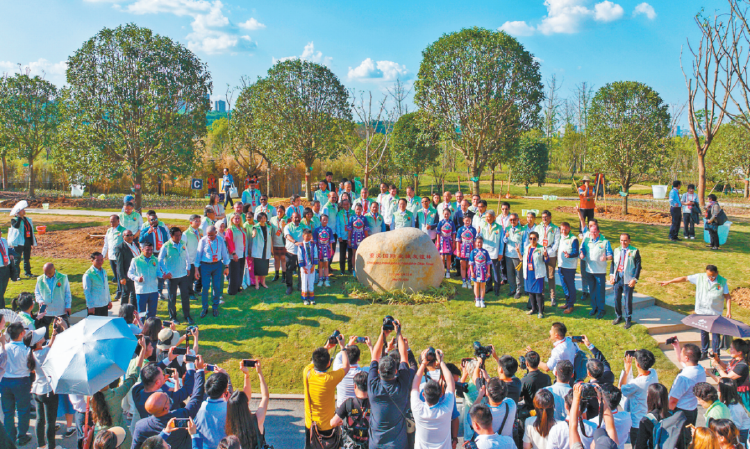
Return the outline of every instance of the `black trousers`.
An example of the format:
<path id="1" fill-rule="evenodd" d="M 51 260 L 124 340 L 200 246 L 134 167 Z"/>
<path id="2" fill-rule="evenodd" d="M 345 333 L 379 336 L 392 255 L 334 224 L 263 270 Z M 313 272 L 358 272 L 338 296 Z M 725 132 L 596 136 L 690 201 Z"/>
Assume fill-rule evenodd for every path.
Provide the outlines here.
<path id="1" fill-rule="evenodd" d="M 676 408 L 675 407 L 675 411 L 679 410 L 684 412 L 687 419 L 686 423 L 686 427 L 684 428 L 682 433 L 683 437 L 683 443 L 682 447 L 685 448 L 689 447 L 690 443 L 692 440 L 692 434 L 691 430 L 687 426 L 687 424 L 691 424 L 695 426 L 697 421 L 698 411 L 697 409 L 687 410 Z"/>
<path id="2" fill-rule="evenodd" d="M 353 271 L 353 249 L 348 248 L 348 242 L 344 239 L 340 244 L 339 248 L 340 262 L 340 269 L 343 274 L 347 269 L 347 259 L 348 261 L 348 271 Z"/>
<path id="3" fill-rule="evenodd" d="M 108 315 L 108 310 L 109 310 L 107 306 L 103 306 L 101 307 L 95 307 L 93 313 L 88 312 L 87 316 L 96 316 L 107 317 Z"/>
<path id="4" fill-rule="evenodd" d="M 285 262 L 286 260 L 285 270 L 284 274 L 287 287 L 291 288 L 293 285 L 293 278 L 298 268 L 298 259 L 296 254 L 291 254 L 287 250 Z"/>
<path id="5" fill-rule="evenodd" d="M 0 308 L 6 308 L 5 301 L 5 295 L 10 278 L 10 267 L 6 265 L 7 266 L 0 267 Z"/>
<path id="6" fill-rule="evenodd" d="M 31 267 L 30 263 L 31 251 L 32 246 L 31 241 L 27 241 L 23 246 L 16 246 L 14 249 L 16 253 L 14 260 L 15 265 L 20 276 L 20 269 L 21 259 L 23 259 L 24 269 L 24 274 L 31 274 Z"/>
<path id="7" fill-rule="evenodd" d="M 631 320 L 633 309 L 633 289 L 628 286 L 620 275 L 618 278 L 613 286 L 615 297 L 615 311 L 617 317 L 623 317 L 627 320 Z M 622 300 L 624 295 L 624 301 Z"/>
<path id="8" fill-rule="evenodd" d="M 134 305 L 137 310 L 137 302 L 134 284 L 133 280 L 127 279 L 125 285 L 122 285 L 122 289 L 121 304 L 130 304 Z"/>
<path id="9" fill-rule="evenodd" d="M 710 239 L 710 246 L 718 248 L 719 244 L 718 229 L 713 229 L 710 225 L 705 228 L 708 231 Z"/>
<path id="10" fill-rule="evenodd" d="M 676 239 L 678 238 L 682 215 L 681 212 L 681 207 L 671 207 L 670 210 L 671 220 L 671 224 L 669 232 L 669 239 Z"/>
<path id="11" fill-rule="evenodd" d="M 177 315 L 176 308 L 176 303 L 177 289 L 179 288 L 180 292 L 183 315 L 186 320 L 190 315 L 190 290 L 192 283 L 189 275 L 178 278 L 170 279 L 168 289 L 168 311 L 170 319 L 175 319 Z"/>
<path id="12" fill-rule="evenodd" d="M 311 429 L 306 427 L 305 432 L 305 443 L 304 448 L 307 449 L 313 449 L 314 447 L 311 443 Z M 321 435 L 328 436 L 332 435 L 333 431 L 337 429 L 328 429 L 330 430 L 323 431 L 319 431 Z"/>
<path id="13" fill-rule="evenodd" d="M 236 295 L 241 287 L 243 278 L 245 262 L 245 258 L 238 258 L 237 262 L 230 258 L 229 269 L 229 283 L 227 293 L 229 295 Z"/>
<path id="14" fill-rule="evenodd" d="M 695 223 L 693 220 L 691 213 L 683 213 L 682 216 L 684 230 L 684 234 L 685 238 L 691 237 L 695 237 Z"/>
<path id="15" fill-rule="evenodd" d="M 55 447 L 55 429 L 58 406 L 59 396 L 53 393 L 43 395 L 33 394 L 36 404 L 36 416 L 37 418 L 35 431 L 38 444 L 37 447 L 42 447 L 46 437 L 46 443 L 48 448 Z"/>
<path id="16" fill-rule="evenodd" d="M 112 270 L 113 274 L 114 282 L 116 283 L 117 287 L 116 294 L 121 296 L 122 292 L 122 286 L 119 282 L 119 278 L 117 268 L 116 260 L 110 260 L 110 266 Z"/>
<path id="17" fill-rule="evenodd" d="M 189 293 L 191 297 L 194 297 L 196 292 L 195 291 L 195 285 L 198 281 L 195 281 L 195 266 L 196 265 L 192 264 L 190 266 L 190 270 L 188 275 L 188 279 L 190 283 L 189 288 Z"/>
<path id="18" fill-rule="evenodd" d="M 330 265 L 333 261 L 334 256 L 336 251 L 336 247 L 338 242 L 338 236 L 334 235 L 332 240 L 331 241 L 331 245 L 332 249 L 329 258 L 329 274 L 332 270 Z"/>
<path id="19" fill-rule="evenodd" d="M 226 210 L 227 204 L 234 206 L 233 205 L 233 201 L 230 194 L 230 190 L 228 189 L 224 192 L 225 194 L 225 198 L 224 207 Z"/>
<path id="20" fill-rule="evenodd" d="M 492 259 L 492 271 L 489 279 L 486 286 L 487 291 L 492 290 L 497 295 L 499 294 L 500 286 L 502 279 L 502 261 L 497 259 Z"/>
<path id="21" fill-rule="evenodd" d="M 580 212 L 583 219 L 584 226 L 587 227 L 589 222 L 590 221 L 594 219 L 595 211 L 595 209 L 591 208 L 593 209 L 579 209 Z M 581 229 L 582 233 L 583 229 Z"/>
<path id="22" fill-rule="evenodd" d="M 544 313 L 544 297 L 543 293 L 529 293 L 529 300 L 533 313 Z"/>

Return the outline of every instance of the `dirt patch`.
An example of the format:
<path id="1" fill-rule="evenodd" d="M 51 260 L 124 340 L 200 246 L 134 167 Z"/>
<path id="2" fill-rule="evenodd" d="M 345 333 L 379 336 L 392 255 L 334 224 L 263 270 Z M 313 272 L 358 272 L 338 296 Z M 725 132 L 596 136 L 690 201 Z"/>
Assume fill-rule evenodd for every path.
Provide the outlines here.
<path id="1" fill-rule="evenodd" d="M 92 252 L 102 250 L 103 242 L 103 238 L 99 238 L 91 237 L 91 235 L 99 235 L 103 236 L 106 232 L 106 226 L 95 226 L 66 230 L 49 232 L 44 235 L 38 237 L 38 247 L 33 250 L 33 256 L 51 259 L 61 258 L 68 259 L 87 259 Z"/>
<path id="2" fill-rule="evenodd" d="M 742 287 L 743 288 L 738 288 L 732 291 L 731 294 L 732 302 L 737 304 L 743 308 L 750 308 L 750 288 Z"/>
<path id="3" fill-rule="evenodd" d="M 43 203 L 48 203 L 50 208 L 65 207 L 78 207 L 84 205 L 84 200 L 79 198 L 68 198 L 63 196 L 58 198 L 46 197 L 40 197 L 33 199 L 26 199 L 29 204 L 29 208 L 43 208 Z M 0 202 L 0 207 L 9 208 L 14 206 L 19 201 L 25 198 L 15 198 L 9 199 Z"/>
<path id="4" fill-rule="evenodd" d="M 640 208 L 630 206 L 628 215 L 622 214 L 622 206 L 610 206 L 608 205 L 605 212 L 604 206 L 597 206 L 596 210 L 596 214 L 610 220 L 623 221 L 637 223 L 671 225 L 671 218 L 670 213 Z M 578 214 L 573 206 L 561 206 L 556 208 L 557 211 L 574 214 Z"/>

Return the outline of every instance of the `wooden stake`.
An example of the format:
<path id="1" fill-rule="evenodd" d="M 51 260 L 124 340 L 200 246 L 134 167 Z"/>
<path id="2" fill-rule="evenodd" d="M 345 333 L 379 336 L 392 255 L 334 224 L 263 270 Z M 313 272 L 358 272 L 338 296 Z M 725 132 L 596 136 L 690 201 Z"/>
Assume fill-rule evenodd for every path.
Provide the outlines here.
<path id="1" fill-rule="evenodd" d="M 458 189 L 456 190 L 461 191 L 461 188 L 460 175 L 457 175 L 458 185 Z"/>

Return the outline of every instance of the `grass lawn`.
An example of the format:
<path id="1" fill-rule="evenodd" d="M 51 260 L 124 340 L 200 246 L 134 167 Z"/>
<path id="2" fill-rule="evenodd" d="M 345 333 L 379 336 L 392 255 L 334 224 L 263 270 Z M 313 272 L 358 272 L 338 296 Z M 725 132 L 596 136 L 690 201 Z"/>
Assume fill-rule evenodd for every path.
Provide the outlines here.
<path id="1" fill-rule="evenodd" d="M 372 305 L 367 302 L 346 297 L 343 291 L 343 283 L 353 278 L 337 276 L 333 287 L 316 291 L 318 305 L 305 307 L 297 294 L 284 296 L 285 287 L 278 281 L 269 290 L 247 291 L 233 297 L 226 296 L 220 319 L 208 318 L 200 320 L 202 353 L 211 361 L 228 368 L 235 382 L 241 381 L 236 362 L 244 358 L 258 357 L 263 360 L 271 391 L 277 393 L 302 392 L 300 374 L 314 348 L 323 344 L 328 336 L 337 328 L 345 335 L 367 335 L 376 339 L 383 316 L 390 314 L 402 320 L 405 334 L 414 349 L 420 351 L 428 345 L 445 350 L 450 361 L 456 362 L 472 354 L 471 344 L 476 340 L 484 344 L 494 343 L 499 352 L 516 356 L 523 355 L 528 344 L 547 358 L 551 348 L 547 338 L 551 322 L 563 320 L 572 335 L 586 334 L 609 358 L 615 372 L 621 369 L 623 351 L 646 347 L 656 354 L 660 380 L 669 386 L 678 371 L 658 349 L 644 327 L 635 325 L 630 331 L 608 324 L 615 314 L 609 309 L 606 321 L 588 318 L 589 307 L 584 304 L 567 317 L 550 308 L 544 320 L 524 315 L 526 298 L 515 300 L 507 298 L 507 287 L 503 287 L 500 298 L 489 295 L 487 309 L 474 309 L 472 291 L 459 288 L 457 297 L 448 303 L 413 306 Z M 716 264 L 733 288 L 750 285 L 750 227 L 747 222 L 730 218 L 734 222 L 727 245 L 720 252 L 707 250 L 701 240 L 672 243 L 667 240 L 667 226 L 601 220 L 602 231 L 615 245 L 621 232 L 630 232 L 634 245 L 642 251 L 643 271 L 637 291 L 655 296 L 661 305 L 687 314 L 693 311 L 694 291 L 688 283 L 661 288 L 658 281 L 703 271 L 706 264 Z M 75 309 L 83 308 L 81 276 L 90 263 L 83 258 L 54 261 L 60 270 L 70 276 Z M 535 200 L 510 200 L 512 210 L 531 209 L 552 209 L 555 223 L 576 221 L 573 215 L 554 211 L 555 207 L 572 203 Z M 34 280 L 25 280 L 10 285 L 7 298 L 21 291 L 33 291 Z M 734 306 L 734 317 L 750 323 L 750 311 Z M 42 259 L 32 259 L 34 272 L 41 275 Z M 166 316 L 166 303 L 159 302 L 160 317 Z M 196 319 L 201 307 L 195 301 L 193 307 Z M 369 363 L 369 354 L 363 354 L 362 363 Z M 702 238 L 702 227 L 696 231 Z M 558 298 L 563 296 L 558 287 Z"/>

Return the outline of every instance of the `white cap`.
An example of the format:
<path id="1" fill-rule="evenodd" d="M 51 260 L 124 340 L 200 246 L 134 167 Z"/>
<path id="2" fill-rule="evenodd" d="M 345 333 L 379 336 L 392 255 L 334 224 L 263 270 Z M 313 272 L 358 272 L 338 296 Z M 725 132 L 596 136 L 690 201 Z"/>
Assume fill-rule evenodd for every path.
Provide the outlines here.
<path id="1" fill-rule="evenodd" d="M 45 336 L 46 330 L 45 328 L 40 328 L 35 330 L 31 333 L 33 334 L 31 341 L 31 346 L 35 346 L 38 342 L 44 340 Z"/>

